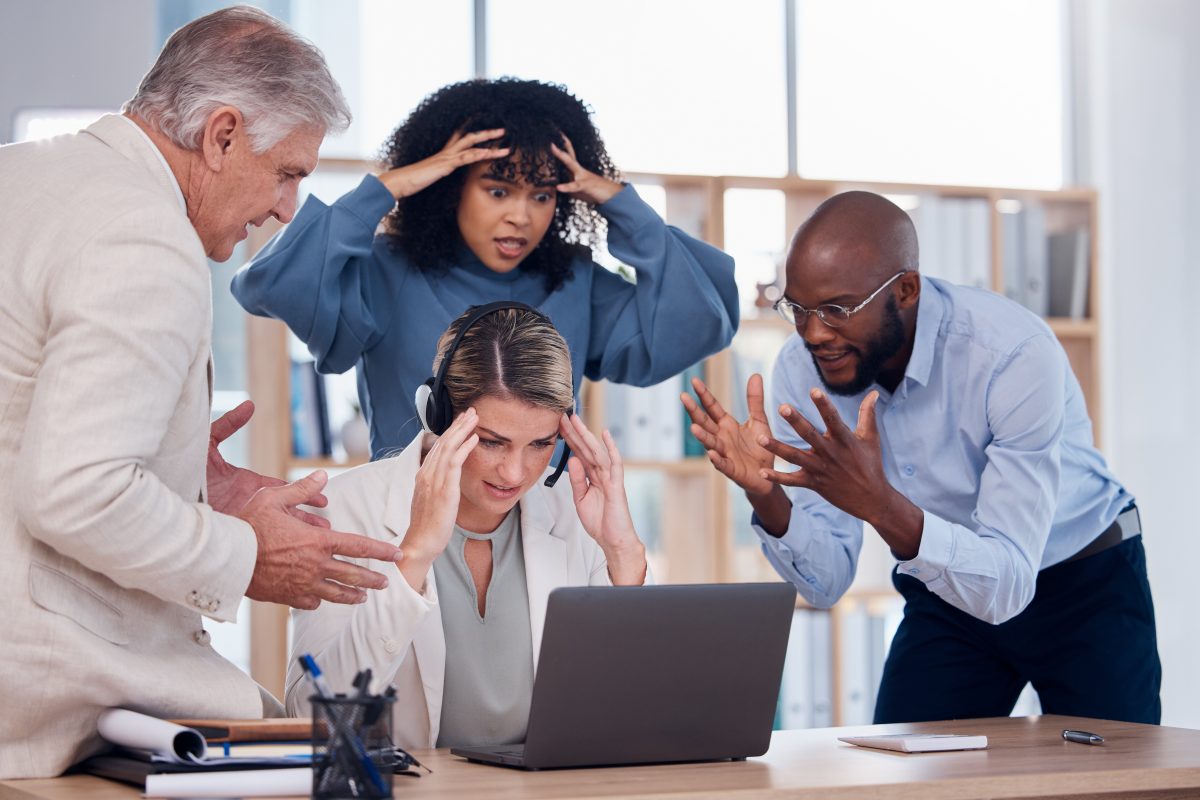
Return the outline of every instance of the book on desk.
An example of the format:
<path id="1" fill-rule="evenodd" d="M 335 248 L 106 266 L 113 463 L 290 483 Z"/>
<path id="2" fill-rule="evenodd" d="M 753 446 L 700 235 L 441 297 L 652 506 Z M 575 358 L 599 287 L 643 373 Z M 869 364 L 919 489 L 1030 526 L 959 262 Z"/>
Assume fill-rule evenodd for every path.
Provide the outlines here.
<path id="1" fill-rule="evenodd" d="M 100 735 L 115 746 L 109 751 L 86 759 L 76 770 L 143 787 L 148 797 L 201 793 L 210 796 L 228 796 L 229 790 L 240 796 L 277 793 L 284 787 L 306 793 L 311 782 L 311 720 L 182 720 L 193 725 L 183 725 L 123 709 L 110 709 L 102 713 L 97 725 Z M 221 749 L 210 754 L 208 744 L 219 745 Z"/>

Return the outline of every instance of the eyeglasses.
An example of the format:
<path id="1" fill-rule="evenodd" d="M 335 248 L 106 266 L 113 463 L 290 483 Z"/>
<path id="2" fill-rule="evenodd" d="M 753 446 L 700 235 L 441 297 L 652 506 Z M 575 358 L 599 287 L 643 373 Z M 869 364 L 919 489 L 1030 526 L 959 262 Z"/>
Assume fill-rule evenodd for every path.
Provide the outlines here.
<path id="1" fill-rule="evenodd" d="M 797 326 L 806 323 L 809 315 L 815 314 L 822 323 L 831 328 L 841 327 L 849 321 L 852 315 L 860 311 L 866 306 L 888 286 L 909 270 L 902 270 L 891 277 L 859 304 L 851 308 L 833 304 L 823 304 L 811 310 L 782 296 L 772 305 L 780 316 L 789 323 Z"/>

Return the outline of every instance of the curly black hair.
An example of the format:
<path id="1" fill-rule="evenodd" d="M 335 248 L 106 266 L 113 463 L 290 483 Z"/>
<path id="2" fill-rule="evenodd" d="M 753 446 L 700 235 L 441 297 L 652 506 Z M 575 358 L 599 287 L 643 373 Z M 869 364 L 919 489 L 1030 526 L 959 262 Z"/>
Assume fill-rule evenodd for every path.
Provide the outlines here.
<path id="1" fill-rule="evenodd" d="M 534 185 L 570 181 L 571 175 L 549 149 L 551 141 L 560 146 L 563 134 L 571 140 L 577 161 L 587 170 L 615 181 L 620 178 L 590 117 L 590 109 L 561 85 L 511 78 L 492 80 L 476 79 L 445 86 L 425 98 L 384 144 L 380 160 L 390 169 L 414 163 L 438 153 L 454 133 L 505 128 L 504 137 L 478 146 L 513 148 L 509 156 L 491 163 L 490 173 L 512 180 L 519 178 Z M 465 177 L 465 166 L 417 193 L 401 199 L 385 220 L 384 233 L 392 247 L 405 253 L 417 269 L 424 271 L 444 271 L 453 265 L 456 251 L 463 243 L 455 218 Z M 586 201 L 559 193 L 548 232 L 519 267 L 524 271 L 544 275 L 547 291 L 554 291 L 570 278 L 570 264 L 575 257 L 591 257 L 591 247 L 606 228 L 602 216 Z"/>

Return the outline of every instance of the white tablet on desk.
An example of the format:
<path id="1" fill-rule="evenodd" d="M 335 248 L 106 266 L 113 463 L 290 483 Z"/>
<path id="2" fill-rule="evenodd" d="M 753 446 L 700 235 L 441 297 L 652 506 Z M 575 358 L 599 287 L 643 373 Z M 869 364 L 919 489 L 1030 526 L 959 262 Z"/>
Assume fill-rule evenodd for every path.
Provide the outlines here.
<path id="1" fill-rule="evenodd" d="M 865 736 L 838 737 L 840 741 L 859 746 L 910 753 L 984 749 L 988 746 L 987 737 L 982 735 L 914 733 L 900 733 Z"/>

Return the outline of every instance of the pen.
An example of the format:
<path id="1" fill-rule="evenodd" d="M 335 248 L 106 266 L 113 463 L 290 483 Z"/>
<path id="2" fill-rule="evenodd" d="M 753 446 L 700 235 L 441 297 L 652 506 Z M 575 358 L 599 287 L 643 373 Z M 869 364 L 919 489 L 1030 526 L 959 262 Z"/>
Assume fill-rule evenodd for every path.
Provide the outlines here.
<path id="1" fill-rule="evenodd" d="M 322 673 L 311 654 L 305 654 L 299 657 L 302 668 L 308 676 L 319 696 L 325 699 L 330 699 L 333 695 L 325 681 Z"/>
<path id="2" fill-rule="evenodd" d="M 384 793 L 387 789 L 380 774 L 354 729 L 349 719 L 344 718 L 335 710 L 330 713 L 330 720 L 334 728 L 334 736 L 331 737 L 330 748 L 337 753 L 339 740 L 343 747 L 349 750 L 348 756 L 350 769 L 347 774 L 353 793 L 358 796 L 357 786 L 352 773 L 361 770 L 377 791 Z M 332 695 L 320 669 L 311 654 L 303 654 L 299 659 L 302 669 L 306 672 L 319 696 L 324 699 L 333 699 Z"/>
<path id="3" fill-rule="evenodd" d="M 1103 744 L 1104 740 L 1102 736 L 1087 731 L 1066 729 L 1062 731 L 1062 737 L 1065 741 L 1069 741 L 1083 744 L 1098 745 Z"/>

